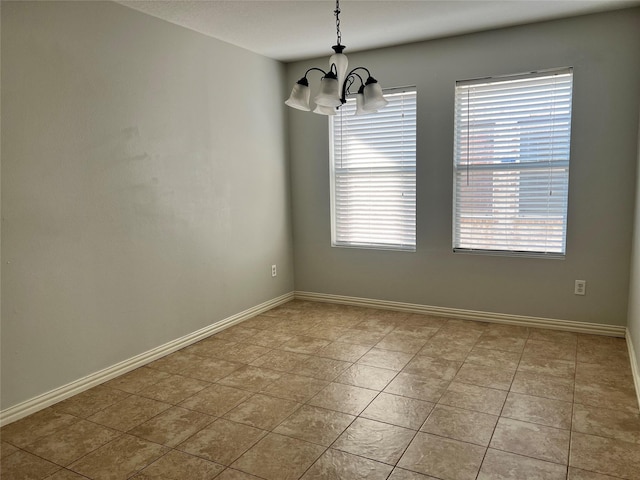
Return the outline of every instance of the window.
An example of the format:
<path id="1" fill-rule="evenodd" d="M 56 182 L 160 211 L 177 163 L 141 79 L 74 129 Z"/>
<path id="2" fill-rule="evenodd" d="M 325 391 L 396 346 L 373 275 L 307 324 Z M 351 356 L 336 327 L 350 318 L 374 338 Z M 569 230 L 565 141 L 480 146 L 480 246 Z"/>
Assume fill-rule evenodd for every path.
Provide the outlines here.
<path id="1" fill-rule="evenodd" d="M 385 90 L 385 97 L 390 103 L 378 113 L 355 116 L 356 103 L 354 98 L 350 98 L 339 110 L 338 114 L 330 118 L 332 246 L 388 249 L 415 251 L 416 239 L 416 89 Z"/>
<path id="2" fill-rule="evenodd" d="M 566 237 L 572 94 L 572 68 L 506 77 L 456 82 L 455 94 L 453 251 L 532 255 L 554 257 L 564 257 Z"/>

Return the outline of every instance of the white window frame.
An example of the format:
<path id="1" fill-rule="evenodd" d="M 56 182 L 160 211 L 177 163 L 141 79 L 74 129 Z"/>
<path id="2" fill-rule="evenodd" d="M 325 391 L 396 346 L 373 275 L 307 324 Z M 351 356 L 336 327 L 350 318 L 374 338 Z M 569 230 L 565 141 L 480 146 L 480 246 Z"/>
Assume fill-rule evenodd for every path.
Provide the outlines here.
<path id="1" fill-rule="evenodd" d="M 336 115 L 329 118 L 331 215 L 331 246 L 337 247 L 391 250 L 416 252 L 416 120 L 417 92 L 415 86 L 383 90 L 385 97 L 390 103 L 379 112 L 355 116 L 355 97 L 349 98 Z M 366 204 L 376 209 L 377 215 L 367 215 L 363 202 L 349 201 L 349 197 L 359 197 L 361 201 L 371 202 L 372 194 L 362 194 L 376 187 L 360 182 L 359 188 L 341 189 L 345 179 L 362 180 L 362 175 L 382 175 L 383 161 L 387 171 L 395 175 L 393 184 L 387 176 L 384 184 L 376 186 L 388 200 L 384 207 L 391 211 L 391 215 L 383 213 L 380 205 Z M 356 133 L 358 128 L 367 128 L 379 149 L 373 152 L 358 150 Z M 372 220 L 371 229 L 367 230 L 366 222 Z M 342 124 L 342 134 L 337 130 Z M 340 137 L 349 143 L 340 142 Z M 340 205 L 340 198 L 346 199 Z M 374 137 L 381 134 L 386 136 Z"/>
<path id="2" fill-rule="evenodd" d="M 456 82 L 453 177 L 453 252 L 552 258 L 564 258 L 566 251 L 573 69 L 567 67 L 531 73 Z"/>

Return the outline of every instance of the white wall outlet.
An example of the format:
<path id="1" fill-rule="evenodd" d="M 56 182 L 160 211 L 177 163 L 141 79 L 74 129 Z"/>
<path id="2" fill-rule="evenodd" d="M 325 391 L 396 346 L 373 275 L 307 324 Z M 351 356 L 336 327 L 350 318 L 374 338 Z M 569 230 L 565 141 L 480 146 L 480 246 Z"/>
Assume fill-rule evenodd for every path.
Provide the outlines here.
<path id="1" fill-rule="evenodd" d="M 585 295 L 586 293 L 586 280 L 575 280 L 574 294 L 577 295 Z"/>
<path id="2" fill-rule="evenodd" d="M 276 277 L 277 275 L 277 267 L 275 264 L 271 266 L 271 273 L 272 277 Z"/>

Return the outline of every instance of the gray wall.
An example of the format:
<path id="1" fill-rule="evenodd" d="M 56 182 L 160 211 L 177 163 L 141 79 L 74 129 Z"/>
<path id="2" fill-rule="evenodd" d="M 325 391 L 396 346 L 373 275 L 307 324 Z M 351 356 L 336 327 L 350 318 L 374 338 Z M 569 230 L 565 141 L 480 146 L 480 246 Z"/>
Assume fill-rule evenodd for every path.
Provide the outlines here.
<path id="1" fill-rule="evenodd" d="M 418 94 L 417 215 L 417 253 L 332 248 L 330 244 L 330 221 L 328 129 L 326 117 L 290 110 L 289 115 L 296 290 L 363 297 L 438 306 L 620 325 L 626 325 L 638 131 L 638 86 L 640 82 L 640 9 L 632 9 L 402 46 L 349 55 L 351 65 L 366 65 L 385 87 L 417 85 Z M 574 66 L 573 125 L 566 260 L 556 260 L 453 254 L 451 250 L 453 119 L 454 83 L 460 79 L 517 73 L 563 66 Z M 328 57 L 287 65 L 288 80 L 291 85 L 312 65 L 326 65 Z M 587 280 L 587 296 L 573 295 L 574 279 Z M 313 75 L 310 82 L 317 87 L 320 79 Z M 348 47 L 349 41 L 347 29 L 343 40 Z"/>
<path id="2" fill-rule="evenodd" d="M 293 274 L 284 97 L 287 89 L 282 64 L 115 4 L 103 2 L 2 2 L 2 294 L 2 410 L 293 290 Z M 278 277 L 271 279 L 270 264 L 278 264 Z"/>
<path id="3" fill-rule="evenodd" d="M 628 330 L 635 354 L 636 354 L 637 370 L 640 373 L 640 129 L 639 127 L 638 138 L 638 167 L 636 175 L 636 196 L 635 207 L 634 230 L 632 249 L 630 282 L 628 316 Z"/>

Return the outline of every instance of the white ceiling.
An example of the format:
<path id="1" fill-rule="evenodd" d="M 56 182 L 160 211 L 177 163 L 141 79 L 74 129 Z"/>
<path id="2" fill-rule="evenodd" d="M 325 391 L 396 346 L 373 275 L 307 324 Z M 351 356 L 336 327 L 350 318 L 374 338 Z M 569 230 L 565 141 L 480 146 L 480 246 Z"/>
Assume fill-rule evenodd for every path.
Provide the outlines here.
<path id="1" fill-rule="evenodd" d="M 347 46 L 346 52 L 388 46 L 552 19 L 640 5 L 640 0 L 452 0 L 443 1 L 422 0 L 341 0 L 341 16 L 342 43 Z M 335 0 L 211 0 L 189 1 L 145 0 L 119 0 L 123 5 L 277 60 L 290 61 L 333 53 L 330 47 L 336 43 L 335 19 L 333 15 Z"/>

